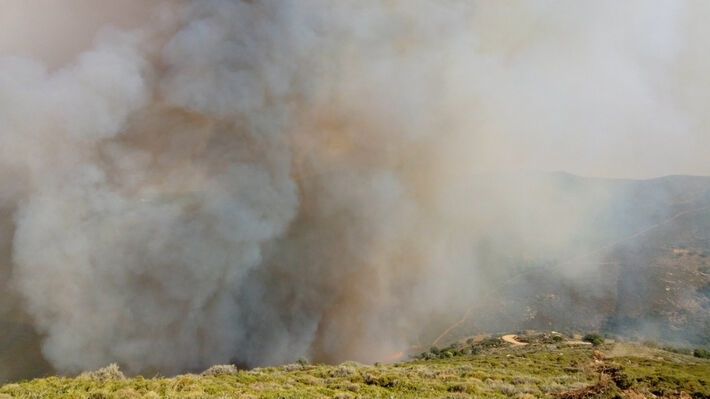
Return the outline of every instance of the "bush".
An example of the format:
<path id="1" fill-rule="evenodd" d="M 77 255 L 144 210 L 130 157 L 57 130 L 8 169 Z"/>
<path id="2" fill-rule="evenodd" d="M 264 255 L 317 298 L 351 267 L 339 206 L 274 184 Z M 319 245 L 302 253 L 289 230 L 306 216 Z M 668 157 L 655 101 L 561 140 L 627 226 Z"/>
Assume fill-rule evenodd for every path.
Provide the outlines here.
<path id="1" fill-rule="evenodd" d="M 492 348 L 499 347 L 504 345 L 503 341 L 499 338 L 493 337 L 489 338 L 487 338 L 481 341 L 477 346 L 479 346 L 483 348 Z"/>
<path id="2" fill-rule="evenodd" d="M 101 390 L 97 391 L 94 391 L 89 393 L 87 397 L 89 399 L 110 399 L 110 394 L 106 391 Z"/>
<path id="3" fill-rule="evenodd" d="M 551 395 L 555 395 L 560 393 L 566 390 L 566 388 L 564 385 L 554 382 L 550 384 L 544 384 L 540 386 L 541 391 L 546 394 Z"/>
<path id="4" fill-rule="evenodd" d="M 588 342 L 589 342 L 594 346 L 598 346 L 604 343 L 604 339 L 601 335 L 594 333 L 588 333 L 590 334 L 586 334 L 583 338 L 583 341 Z"/>
<path id="5" fill-rule="evenodd" d="M 514 385 L 498 380 L 494 380 L 490 381 L 486 381 L 490 389 L 497 391 L 509 397 L 513 395 L 521 392 Z"/>
<path id="6" fill-rule="evenodd" d="M 669 352 L 681 354 L 686 355 L 692 355 L 693 353 L 692 349 L 688 348 L 678 347 L 673 347 L 667 346 L 662 348 L 664 350 Z"/>
<path id="7" fill-rule="evenodd" d="M 215 365 L 210 367 L 206 370 L 201 373 L 202 376 L 214 376 L 226 374 L 238 374 L 238 368 L 234 365 Z"/>
<path id="8" fill-rule="evenodd" d="M 105 367 L 92 371 L 84 372 L 80 374 L 79 378 L 84 378 L 102 380 L 120 380 L 126 378 L 124 374 L 120 371 L 119 367 L 115 362 Z"/>
<path id="9" fill-rule="evenodd" d="M 520 376 L 516 376 L 512 378 L 512 380 L 513 384 L 517 385 L 528 384 L 536 384 L 540 382 L 538 378 L 531 376 L 526 376 L 522 375 Z"/>
<path id="10" fill-rule="evenodd" d="M 284 371 L 289 372 L 291 372 L 299 370 L 303 370 L 304 366 L 300 364 L 296 363 L 292 363 L 282 366 Z"/>
<path id="11" fill-rule="evenodd" d="M 352 368 L 348 366 L 342 365 L 340 365 L 330 371 L 329 373 L 330 377 L 342 378 L 343 377 L 348 377 L 355 374 L 356 373 L 355 369 Z"/>
<path id="12" fill-rule="evenodd" d="M 385 374 L 377 376 L 368 373 L 364 375 L 364 382 L 369 385 L 376 385 L 385 388 L 390 388 L 395 386 L 398 382 L 396 376 L 388 374 Z"/>
<path id="13" fill-rule="evenodd" d="M 693 351 L 693 356 L 698 357 L 696 358 L 710 359 L 710 351 L 707 350 L 702 348 L 698 348 Z"/>
<path id="14" fill-rule="evenodd" d="M 117 391 L 111 396 L 112 398 L 129 399 L 142 399 L 145 397 L 133 389 L 129 388 L 124 388 Z"/>

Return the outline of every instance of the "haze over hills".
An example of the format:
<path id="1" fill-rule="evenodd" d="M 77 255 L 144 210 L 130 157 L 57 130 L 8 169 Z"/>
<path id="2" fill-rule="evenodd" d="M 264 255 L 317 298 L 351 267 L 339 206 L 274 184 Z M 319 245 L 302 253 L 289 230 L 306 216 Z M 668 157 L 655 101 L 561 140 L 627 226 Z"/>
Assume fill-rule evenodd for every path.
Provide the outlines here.
<path id="1" fill-rule="evenodd" d="M 628 337 L 692 344 L 710 345 L 710 177 L 671 176 L 647 180 L 619 180 L 583 178 L 563 173 L 534 175 L 531 190 L 538 184 L 545 186 L 551 183 L 561 188 L 562 200 L 575 198 L 576 192 L 603 191 L 609 207 L 587 220 L 590 228 L 580 229 L 585 235 L 570 238 L 578 244 L 558 252 L 533 253 L 524 247 L 515 253 L 502 249 L 483 246 L 476 248 L 492 266 L 489 278 L 497 282 L 487 292 L 491 298 L 474 306 L 470 317 L 459 327 L 459 331 L 485 331 L 493 326 L 503 330 L 527 328 L 544 329 L 599 330 Z M 534 228 L 546 229 L 545 220 L 538 220 L 528 233 L 534 237 Z M 511 236 L 511 241 L 528 238 Z"/>

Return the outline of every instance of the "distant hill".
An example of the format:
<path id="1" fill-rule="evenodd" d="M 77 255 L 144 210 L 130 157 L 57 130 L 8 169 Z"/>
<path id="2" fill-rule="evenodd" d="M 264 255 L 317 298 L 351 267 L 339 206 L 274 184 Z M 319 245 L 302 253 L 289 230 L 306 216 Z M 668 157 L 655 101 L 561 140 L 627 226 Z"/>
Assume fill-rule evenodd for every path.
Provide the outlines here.
<path id="1" fill-rule="evenodd" d="M 568 242 L 556 251 L 535 251 L 536 247 L 511 253 L 487 249 L 486 262 L 492 265 L 490 291 L 483 302 L 472 304 L 471 314 L 457 330 L 465 333 L 513 328 L 587 330 L 597 330 L 645 339 L 653 339 L 690 344 L 710 345 L 710 177 L 671 176 L 648 180 L 628 180 L 584 178 L 564 173 L 529 175 L 525 180 L 528 191 L 535 191 L 537 187 L 556 187 L 552 195 L 563 204 L 566 198 L 573 202 L 582 197 L 599 194 L 606 205 L 593 212 L 588 212 L 580 223 L 586 228 L 576 228 L 564 239 Z M 527 240 L 534 239 L 536 227 L 542 232 L 550 227 L 540 220 L 525 233 Z"/>

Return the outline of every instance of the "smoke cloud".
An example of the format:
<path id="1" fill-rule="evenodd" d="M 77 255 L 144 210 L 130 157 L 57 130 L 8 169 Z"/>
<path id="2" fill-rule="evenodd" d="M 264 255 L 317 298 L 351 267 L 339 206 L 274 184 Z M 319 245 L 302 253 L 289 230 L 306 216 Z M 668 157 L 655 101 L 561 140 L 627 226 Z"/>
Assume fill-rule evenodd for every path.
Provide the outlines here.
<path id="1" fill-rule="evenodd" d="M 574 294 L 561 297 L 555 306 L 600 311 L 594 304 L 618 292 L 600 270 L 615 242 L 677 213 L 672 186 L 648 191 L 637 181 L 628 192 L 623 180 L 582 179 L 537 171 L 563 170 L 589 177 L 646 178 L 670 174 L 710 175 L 708 98 L 706 23 L 710 8 L 696 2 L 490 2 L 418 0 L 371 2 L 197 0 L 165 3 L 131 2 L 114 26 L 101 26 L 88 48 L 73 50 L 60 35 L 50 54 L 5 46 L 0 61 L 0 158 L 3 282 L 10 298 L 5 314 L 25 313 L 40 336 L 44 358 L 60 372 L 75 372 L 117 361 L 129 371 L 175 373 L 233 361 L 250 366 L 286 362 L 304 356 L 323 361 L 378 361 L 412 345 L 425 345 L 471 306 L 494 298 L 507 301 L 522 321 L 528 317 L 529 295 L 490 289 L 515 270 L 553 263 Z M 507 328 L 521 324 L 496 316 L 497 305 L 471 317 L 477 328 Z M 639 193 L 647 193 L 649 213 L 635 212 Z M 708 197 L 706 183 L 698 183 L 692 205 Z M 560 281 L 529 282 L 531 292 Z M 578 322 L 602 323 L 582 311 Z M 141 14 L 143 18 L 126 25 L 122 17 Z"/>

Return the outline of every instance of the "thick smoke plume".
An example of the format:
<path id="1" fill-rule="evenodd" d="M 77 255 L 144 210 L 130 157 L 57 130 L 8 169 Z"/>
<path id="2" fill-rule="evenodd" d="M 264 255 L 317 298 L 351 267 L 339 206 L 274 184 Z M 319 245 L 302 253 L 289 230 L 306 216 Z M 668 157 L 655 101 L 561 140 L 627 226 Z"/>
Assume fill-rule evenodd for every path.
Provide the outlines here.
<path id="1" fill-rule="evenodd" d="M 146 20 L 126 29 L 103 26 L 88 47 L 62 61 L 9 56 L 0 57 L 0 140 L 3 277 L 13 304 L 27 314 L 42 339 L 42 354 L 58 371 L 73 372 L 117 361 L 131 372 L 155 370 L 170 374 L 233 361 L 248 365 L 275 364 L 305 356 L 324 361 L 379 361 L 413 344 L 423 345 L 488 292 L 508 258 L 557 261 L 563 276 L 573 282 L 594 274 L 603 258 L 594 248 L 644 226 L 645 220 L 624 221 L 614 237 L 598 231 L 599 221 L 608 212 L 615 190 L 599 183 L 577 187 L 524 170 L 565 170 L 583 175 L 643 178 L 673 173 L 710 174 L 707 99 L 710 81 L 705 22 L 710 10 L 700 2 L 610 2 L 336 1 L 254 1 L 200 0 L 126 6 Z M 582 294 L 593 299 L 606 295 L 602 284 Z M 659 205 L 659 218 L 673 212 Z"/>

